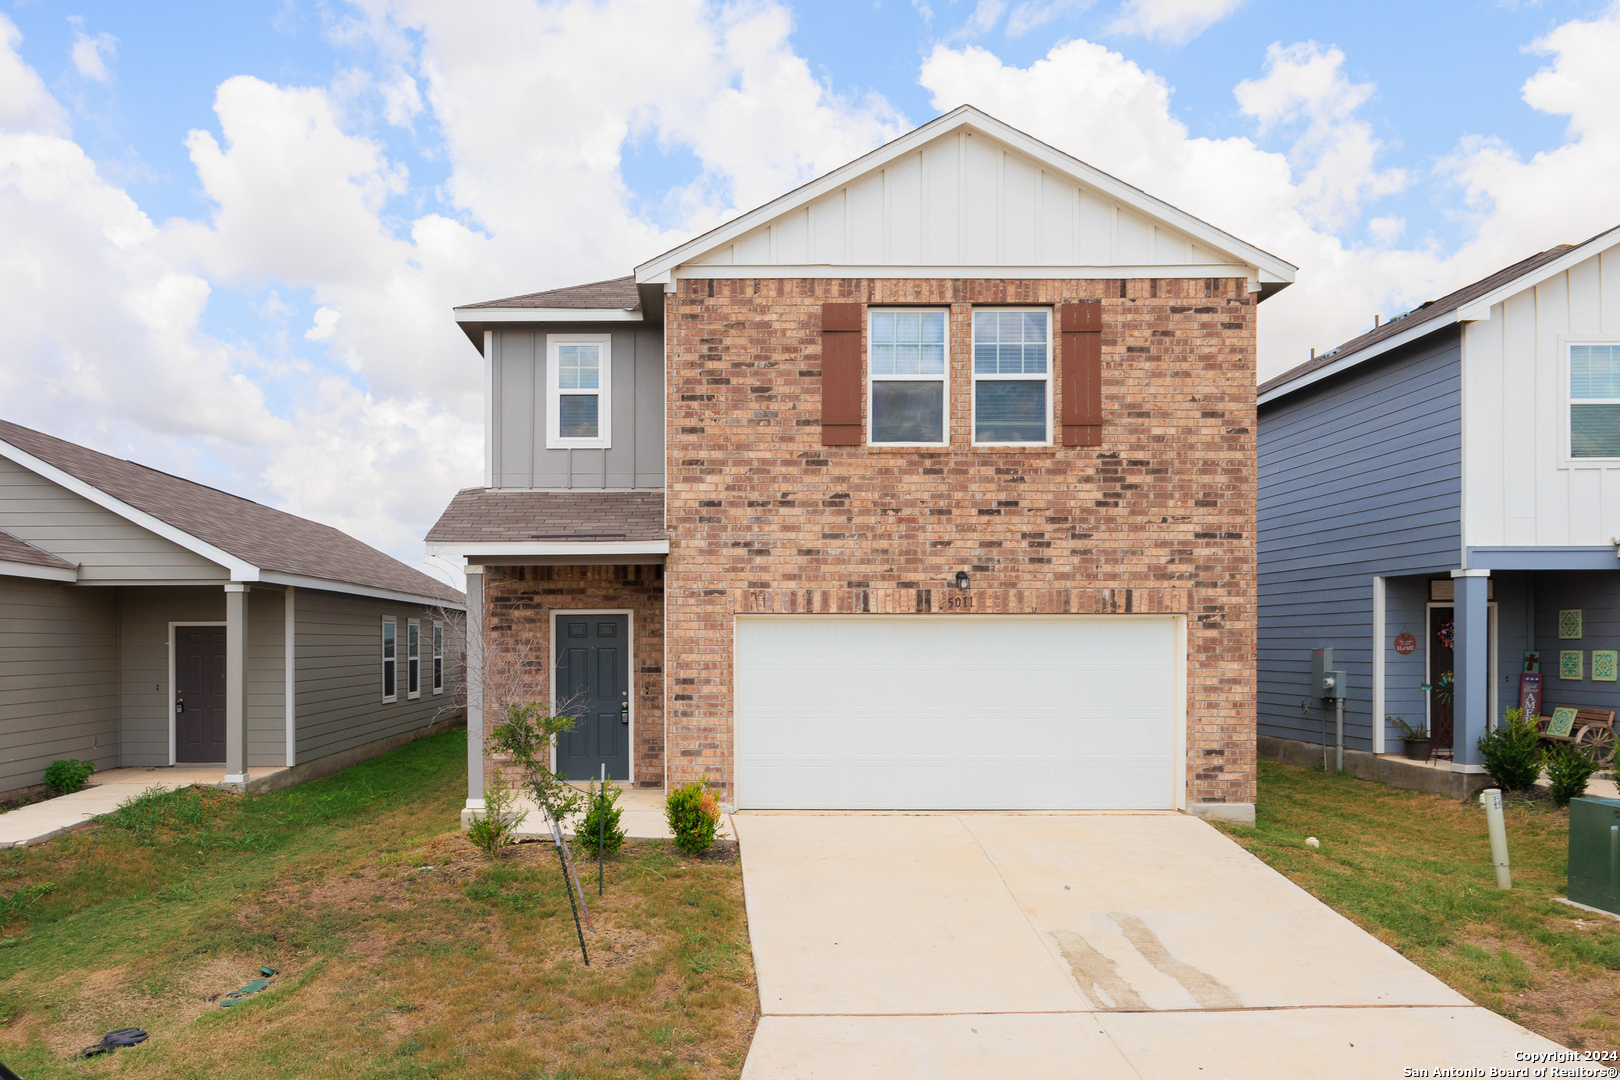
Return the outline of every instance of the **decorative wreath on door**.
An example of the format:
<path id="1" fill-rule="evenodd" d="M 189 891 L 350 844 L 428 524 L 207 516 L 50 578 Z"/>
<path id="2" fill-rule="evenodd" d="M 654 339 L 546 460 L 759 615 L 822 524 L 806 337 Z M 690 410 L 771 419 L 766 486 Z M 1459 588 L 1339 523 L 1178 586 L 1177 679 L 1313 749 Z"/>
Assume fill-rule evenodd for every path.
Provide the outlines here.
<path id="1" fill-rule="evenodd" d="M 1440 644 L 1447 649 L 1452 649 L 1454 645 L 1454 620 L 1447 620 L 1438 627 L 1436 636 Z"/>

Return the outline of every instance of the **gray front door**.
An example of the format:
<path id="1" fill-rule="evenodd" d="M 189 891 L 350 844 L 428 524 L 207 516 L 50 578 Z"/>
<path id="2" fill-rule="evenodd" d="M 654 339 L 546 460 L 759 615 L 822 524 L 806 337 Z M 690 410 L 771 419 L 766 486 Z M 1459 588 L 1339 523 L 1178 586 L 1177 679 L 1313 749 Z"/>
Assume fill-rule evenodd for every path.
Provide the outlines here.
<path id="1" fill-rule="evenodd" d="M 174 630 L 175 670 L 175 750 L 177 763 L 212 763 L 225 761 L 226 723 L 225 662 L 226 628 L 222 626 L 176 626 Z"/>
<path id="2" fill-rule="evenodd" d="M 574 728 L 559 738 L 558 771 L 568 779 L 596 779 L 604 762 L 610 779 L 629 780 L 630 699 L 629 672 L 629 620 L 627 615 L 558 614 L 556 618 L 557 656 L 555 679 L 557 714 L 575 718 Z"/>

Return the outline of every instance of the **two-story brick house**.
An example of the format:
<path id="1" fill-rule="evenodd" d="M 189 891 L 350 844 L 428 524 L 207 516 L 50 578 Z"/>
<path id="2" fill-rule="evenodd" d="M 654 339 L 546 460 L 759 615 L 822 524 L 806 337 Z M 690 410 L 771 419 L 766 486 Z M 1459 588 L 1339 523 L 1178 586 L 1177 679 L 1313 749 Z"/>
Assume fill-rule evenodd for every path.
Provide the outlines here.
<path id="1" fill-rule="evenodd" d="M 492 677 L 471 692 L 469 808 L 483 805 L 484 725 L 497 705 L 527 697 L 579 716 L 560 753 L 570 772 L 673 785 L 705 774 L 740 808 L 1174 808 L 1239 820 L 1252 818 L 1255 789 L 1255 331 L 1257 303 L 1291 282 L 1295 267 L 966 106 L 611 281 L 459 307 L 455 317 L 486 358 L 487 462 L 484 486 L 460 492 L 428 537 L 432 551 L 467 558 L 472 636 Z"/>

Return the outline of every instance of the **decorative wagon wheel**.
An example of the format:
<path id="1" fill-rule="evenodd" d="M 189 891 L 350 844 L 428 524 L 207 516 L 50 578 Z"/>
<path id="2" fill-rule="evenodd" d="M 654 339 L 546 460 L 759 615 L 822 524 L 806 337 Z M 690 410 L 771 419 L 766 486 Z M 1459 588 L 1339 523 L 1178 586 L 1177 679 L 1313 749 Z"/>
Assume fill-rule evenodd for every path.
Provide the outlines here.
<path id="1" fill-rule="evenodd" d="M 1588 751 L 1600 765 L 1607 767 L 1615 762 L 1617 743 L 1620 739 L 1612 727 L 1588 726 L 1582 730 L 1575 741 L 1576 745 Z"/>

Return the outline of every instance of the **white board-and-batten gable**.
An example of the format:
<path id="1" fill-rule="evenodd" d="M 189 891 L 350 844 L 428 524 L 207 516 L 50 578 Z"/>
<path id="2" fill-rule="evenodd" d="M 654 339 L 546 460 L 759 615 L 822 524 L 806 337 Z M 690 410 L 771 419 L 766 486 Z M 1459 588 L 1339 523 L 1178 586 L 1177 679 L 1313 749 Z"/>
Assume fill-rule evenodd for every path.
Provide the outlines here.
<path id="1" fill-rule="evenodd" d="M 1570 349 L 1575 345 L 1620 345 L 1620 228 L 1568 249 L 1560 258 L 1459 311 L 1462 332 L 1463 548 L 1584 547 L 1612 549 L 1620 533 L 1620 458 L 1578 457 L 1571 453 Z"/>
<path id="2" fill-rule="evenodd" d="M 842 167 L 636 268 L 638 284 L 662 283 L 670 290 L 679 278 L 766 277 L 1242 277 L 1263 297 L 1293 282 L 1296 267 L 1053 148 L 969 106 L 963 106 Z"/>

